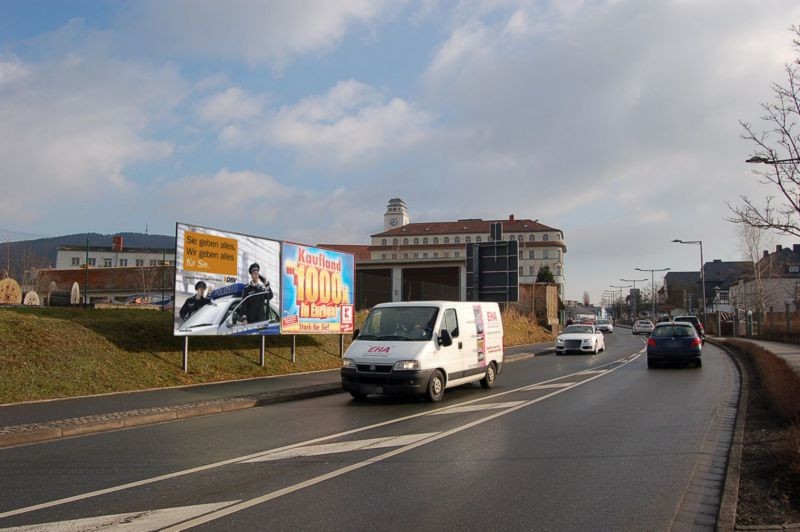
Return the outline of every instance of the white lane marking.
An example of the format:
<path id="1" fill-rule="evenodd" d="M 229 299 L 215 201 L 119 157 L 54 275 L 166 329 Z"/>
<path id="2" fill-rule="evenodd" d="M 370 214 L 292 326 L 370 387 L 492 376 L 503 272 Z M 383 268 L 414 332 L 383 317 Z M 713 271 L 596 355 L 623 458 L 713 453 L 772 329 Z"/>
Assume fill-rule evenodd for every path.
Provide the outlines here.
<path id="1" fill-rule="evenodd" d="M 527 391 L 532 390 L 554 389 L 566 387 L 573 385 L 576 382 L 567 382 L 563 383 L 543 384 L 532 385 L 523 389 Z"/>
<path id="2" fill-rule="evenodd" d="M 341 442 L 296 448 L 278 452 L 247 460 L 243 463 L 251 463 L 320 455 L 341 453 L 381 448 L 404 446 L 439 433 L 428 433 L 407 435 Z"/>
<path id="3" fill-rule="evenodd" d="M 579 373 L 578 375 L 592 375 L 594 374 L 598 375 L 606 373 L 611 370 L 587 370 Z"/>
<path id="4" fill-rule="evenodd" d="M 568 387 L 561 388 L 543 396 L 522 403 L 516 406 L 500 411 L 488 416 L 405 446 L 305 481 L 234 505 L 204 516 L 199 517 L 164 530 L 168 532 L 176 532 L 199 526 L 283 496 L 343 475 L 387 459 L 450 436 L 540 402 L 602 377 L 628 364 L 623 363 L 601 375 L 595 375 Z"/>
<path id="5" fill-rule="evenodd" d="M 493 403 L 465 406 L 457 406 L 443 410 L 438 410 L 430 415 L 443 415 L 456 413 L 473 412 L 494 409 L 499 409 L 513 407 L 525 401 L 510 401 L 512 402 Z"/>
<path id="6" fill-rule="evenodd" d="M 436 413 L 438 410 L 433 410 L 401 417 L 374 424 L 345 431 L 281 447 L 200 466 L 107 488 L 54 500 L 0 513 L 0 519 L 87 499 L 175 478 L 205 471 L 245 461 L 249 459 L 283 450 L 310 445 L 402 422 Z M 529 385 L 482 397 L 458 403 L 462 406 L 488 400 L 525 390 Z M 542 385 L 579 375 L 580 371 L 575 373 L 549 379 L 536 384 Z M 608 362 L 605 366 L 610 366 L 620 363 L 623 359 Z M 453 407 L 449 406 L 439 409 L 443 410 Z M 636 354 L 641 354 L 644 350 Z"/>
<path id="7" fill-rule="evenodd" d="M 28 525 L 2 529 L 9 531 L 42 532 L 69 532 L 90 530 L 94 531 L 115 530 L 158 530 L 168 526 L 173 526 L 182 522 L 220 509 L 241 502 L 240 500 L 229 501 L 189 506 L 110 515 L 47 523 Z"/>

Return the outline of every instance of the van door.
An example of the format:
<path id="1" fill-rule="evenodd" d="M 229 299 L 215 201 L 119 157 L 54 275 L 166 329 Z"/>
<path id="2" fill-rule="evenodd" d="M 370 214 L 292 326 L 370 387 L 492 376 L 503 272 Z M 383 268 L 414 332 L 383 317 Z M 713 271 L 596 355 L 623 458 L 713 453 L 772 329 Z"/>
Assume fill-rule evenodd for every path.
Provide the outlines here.
<path id="1" fill-rule="evenodd" d="M 458 315 L 455 308 L 446 308 L 441 323 L 441 329 L 447 329 L 453 340 L 452 346 L 439 346 L 438 359 L 439 365 L 445 369 L 448 375 L 448 381 L 460 378 L 464 376 L 464 351 L 465 347 L 459 325 Z"/>

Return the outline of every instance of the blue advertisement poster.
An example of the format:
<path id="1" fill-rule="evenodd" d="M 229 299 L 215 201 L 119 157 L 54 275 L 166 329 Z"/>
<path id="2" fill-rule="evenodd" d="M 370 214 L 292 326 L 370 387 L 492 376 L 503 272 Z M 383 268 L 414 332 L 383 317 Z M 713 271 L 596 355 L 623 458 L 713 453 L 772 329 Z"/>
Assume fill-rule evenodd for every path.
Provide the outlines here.
<path id="1" fill-rule="evenodd" d="M 337 334 L 353 332 L 355 323 L 354 302 L 354 258 L 352 254 L 283 242 L 281 268 L 281 332 L 288 334 Z"/>

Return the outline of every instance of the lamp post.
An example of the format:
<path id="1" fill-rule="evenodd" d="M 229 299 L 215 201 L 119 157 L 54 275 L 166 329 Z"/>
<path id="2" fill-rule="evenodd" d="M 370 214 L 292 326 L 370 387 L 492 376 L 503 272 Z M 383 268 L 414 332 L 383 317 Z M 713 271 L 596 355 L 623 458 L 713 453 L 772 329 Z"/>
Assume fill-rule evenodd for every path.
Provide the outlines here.
<path id="1" fill-rule="evenodd" d="M 685 241 L 679 239 L 675 239 L 671 242 L 682 244 L 695 244 L 699 245 L 700 249 L 700 263 L 701 267 L 700 272 L 701 280 L 701 284 L 702 310 L 703 308 L 702 314 L 703 322 L 706 323 L 706 303 L 705 284 L 704 269 L 703 248 L 701 240 Z"/>
<path id="2" fill-rule="evenodd" d="M 630 285 L 623 286 L 615 285 L 608 285 L 612 288 L 618 289 L 620 294 L 619 299 L 619 311 L 620 317 L 622 314 L 622 305 L 621 301 L 622 297 L 622 290 L 626 288 L 630 288 L 632 286 Z"/>
<path id="3" fill-rule="evenodd" d="M 635 268 L 636 271 L 647 272 L 651 272 L 651 294 L 652 314 L 651 318 L 656 321 L 655 310 L 655 296 L 656 298 L 654 287 L 654 272 L 670 271 L 670 268 L 656 269 L 649 269 Z"/>
<path id="4" fill-rule="evenodd" d="M 770 159 L 760 156 L 753 156 L 744 161 L 747 163 L 755 163 L 770 164 L 774 165 L 779 164 L 789 164 L 796 163 L 800 162 L 800 158 L 774 159 Z"/>
<path id="5" fill-rule="evenodd" d="M 636 305 L 637 293 L 635 292 L 636 288 L 636 282 L 645 282 L 647 279 L 620 279 L 620 281 L 625 282 L 632 282 L 633 284 L 634 295 L 633 300 L 633 308 L 632 312 L 633 316 L 632 320 L 637 316 Z"/>

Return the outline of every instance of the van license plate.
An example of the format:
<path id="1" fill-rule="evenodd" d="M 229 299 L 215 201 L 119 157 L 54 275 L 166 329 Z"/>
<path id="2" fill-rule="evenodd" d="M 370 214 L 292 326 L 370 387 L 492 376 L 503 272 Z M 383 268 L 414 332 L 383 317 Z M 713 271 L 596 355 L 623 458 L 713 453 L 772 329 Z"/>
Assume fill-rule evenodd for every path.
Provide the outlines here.
<path id="1" fill-rule="evenodd" d="M 379 386 L 377 386 L 376 389 L 376 393 L 383 393 L 383 387 Z"/>

